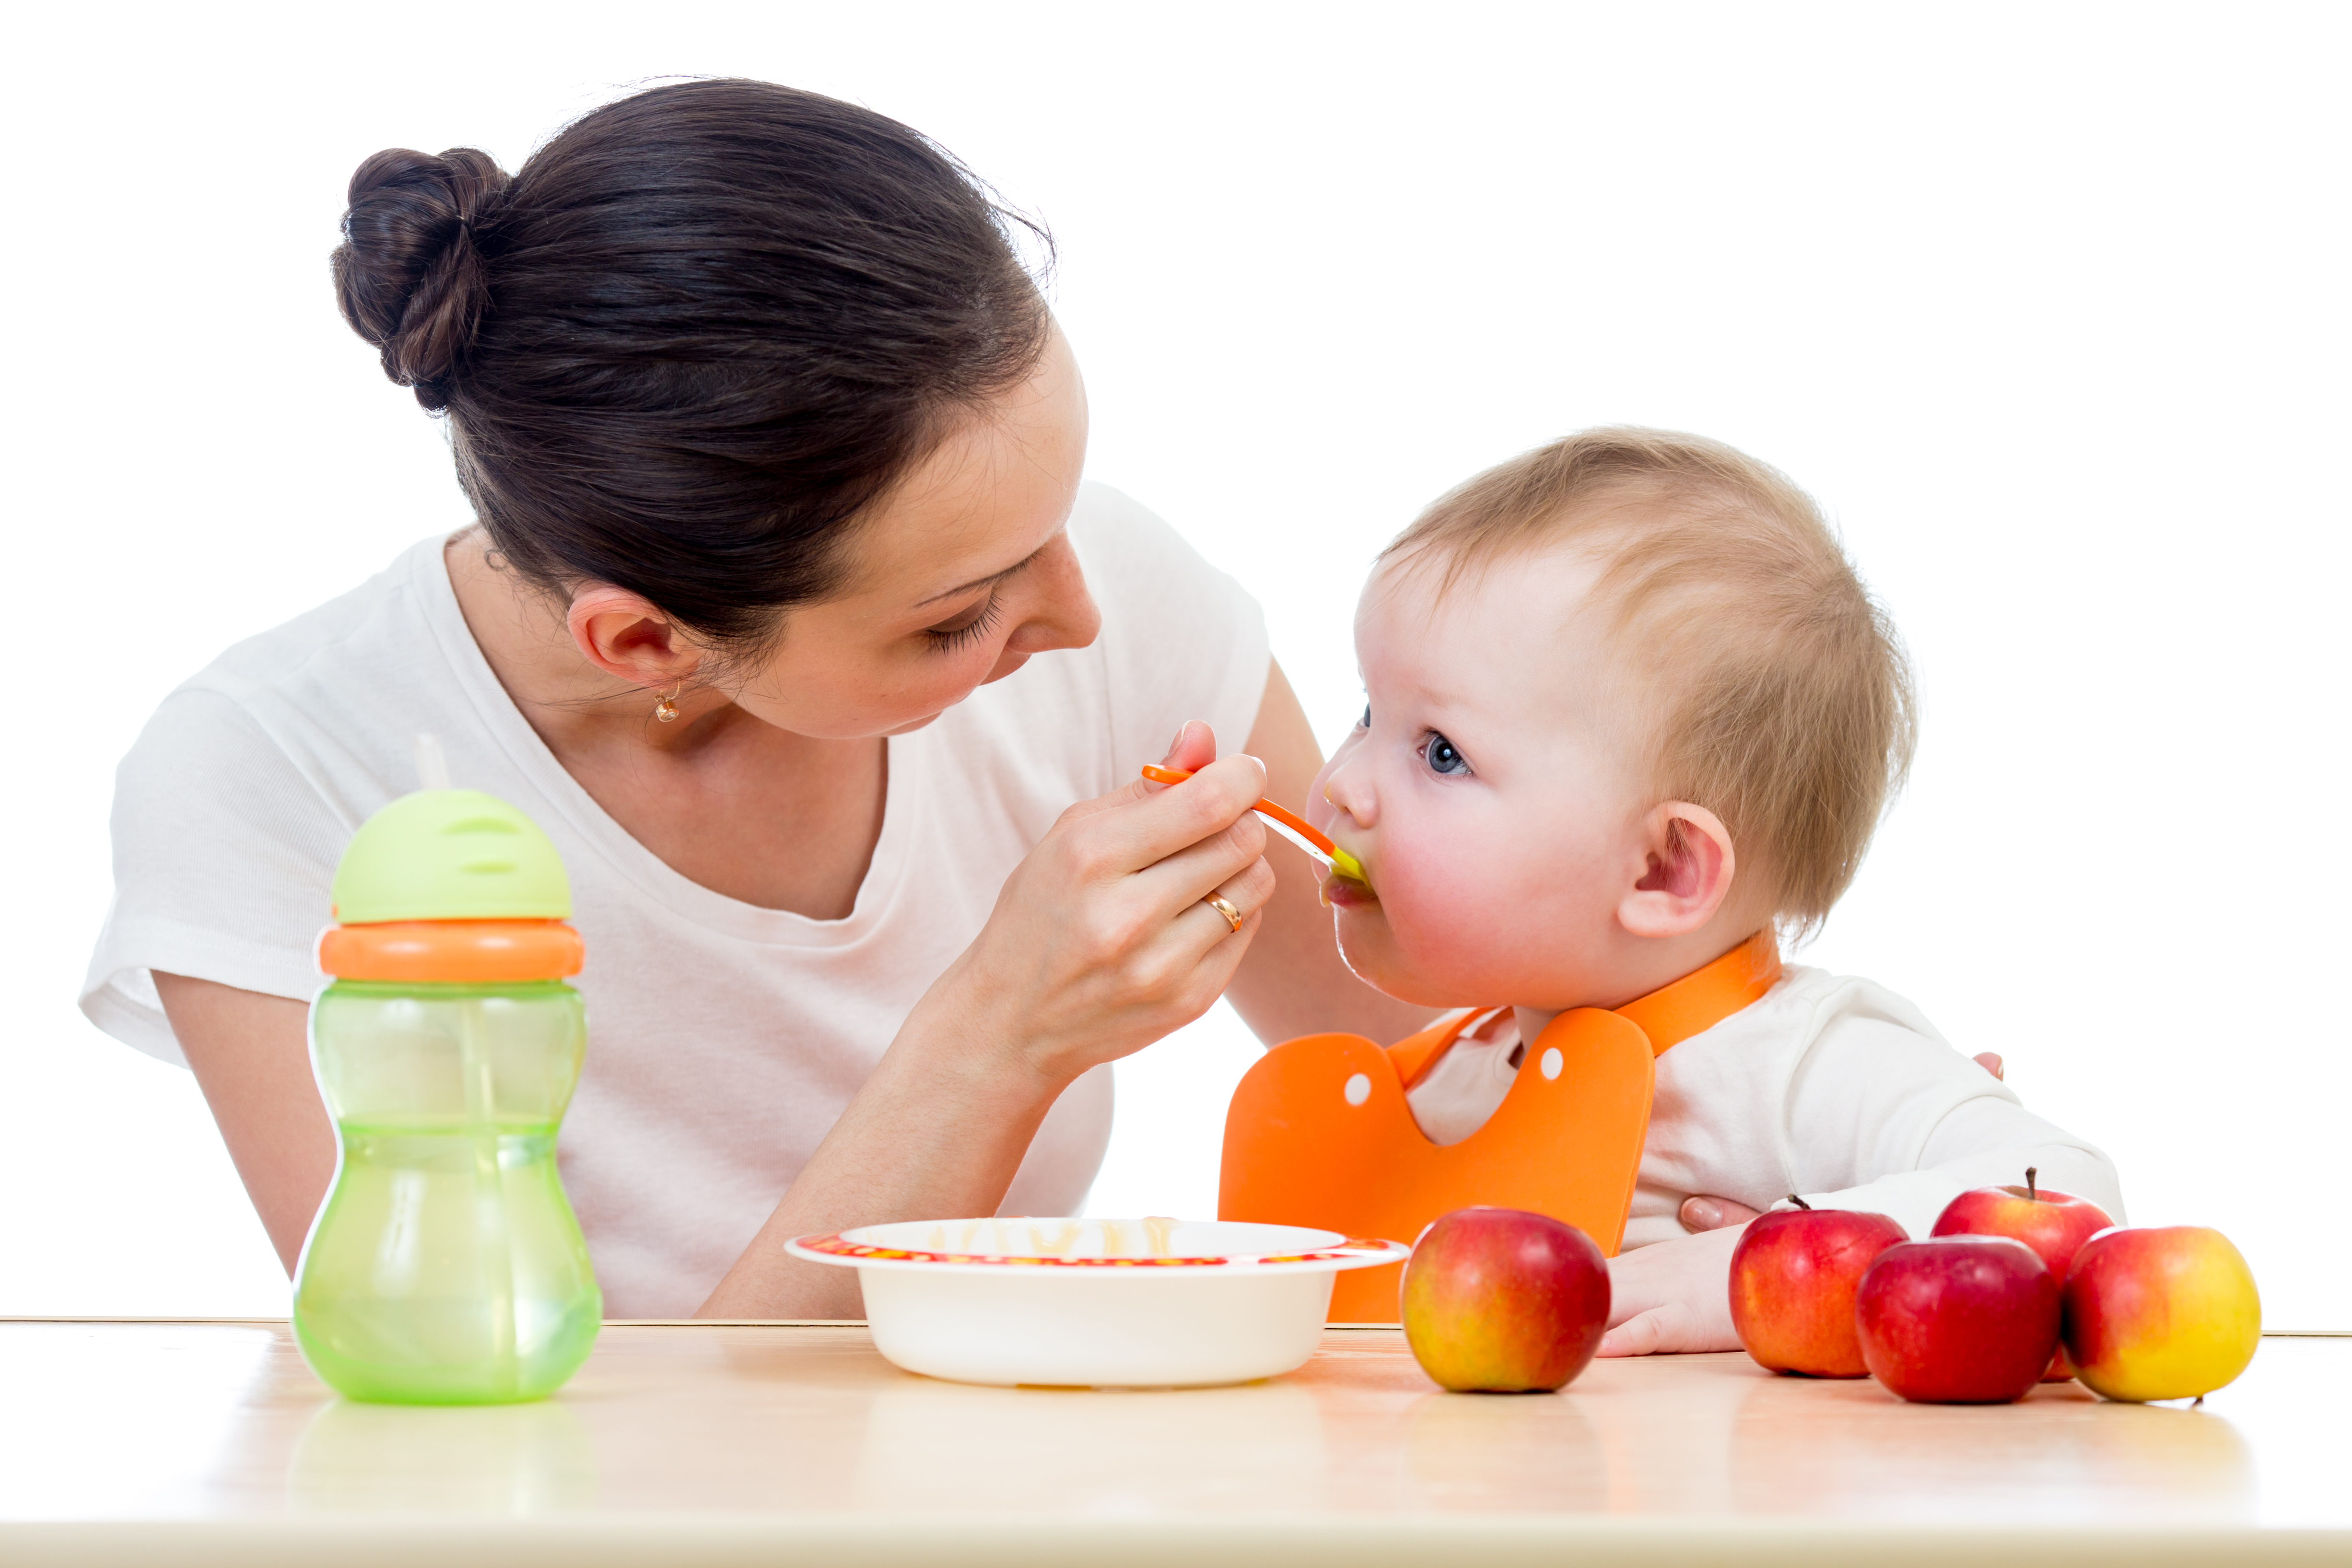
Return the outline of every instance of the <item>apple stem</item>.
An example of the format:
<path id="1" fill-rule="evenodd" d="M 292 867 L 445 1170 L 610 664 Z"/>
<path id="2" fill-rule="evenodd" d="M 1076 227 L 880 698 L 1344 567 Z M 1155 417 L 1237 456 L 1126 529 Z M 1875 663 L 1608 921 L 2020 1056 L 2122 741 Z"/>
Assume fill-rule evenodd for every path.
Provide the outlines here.
<path id="1" fill-rule="evenodd" d="M 2029 1201 L 2036 1201 L 2038 1196 L 2036 1184 L 2038 1167 L 2028 1166 L 2025 1173 Z"/>
<path id="2" fill-rule="evenodd" d="M 1811 1205 L 1796 1194 L 1787 1194 L 1787 1200 L 1796 1205 L 1799 1209 L 1810 1212 Z"/>

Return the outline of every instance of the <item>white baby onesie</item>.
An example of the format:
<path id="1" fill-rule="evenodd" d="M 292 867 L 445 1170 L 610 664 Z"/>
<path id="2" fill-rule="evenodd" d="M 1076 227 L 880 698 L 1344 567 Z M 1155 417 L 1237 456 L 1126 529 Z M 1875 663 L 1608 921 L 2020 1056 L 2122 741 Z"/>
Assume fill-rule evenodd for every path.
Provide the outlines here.
<path id="1" fill-rule="evenodd" d="M 2017 1094 L 1946 1041 L 1908 1001 L 1866 980 L 1792 965 L 1761 999 L 1658 1057 L 1654 1108 L 1623 1245 L 1628 1249 L 1685 1235 L 1677 1210 L 1690 1195 L 1723 1196 L 1764 1210 L 1792 1192 L 1814 1205 L 1887 1213 L 1915 1237 L 1926 1237 L 1945 1204 L 1967 1188 L 2021 1183 L 2026 1166 L 2037 1166 L 2039 1183 L 2095 1202 L 2120 1224 L 2126 1216 L 2116 1167 L 2101 1150 L 2026 1110 Z M 1418 1124 L 1435 1143 L 1456 1143 L 1485 1124 L 1508 1090 L 1523 1054 L 1512 1013 L 1506 1008 L 1474 1025 L 1406 1097 Z"/>

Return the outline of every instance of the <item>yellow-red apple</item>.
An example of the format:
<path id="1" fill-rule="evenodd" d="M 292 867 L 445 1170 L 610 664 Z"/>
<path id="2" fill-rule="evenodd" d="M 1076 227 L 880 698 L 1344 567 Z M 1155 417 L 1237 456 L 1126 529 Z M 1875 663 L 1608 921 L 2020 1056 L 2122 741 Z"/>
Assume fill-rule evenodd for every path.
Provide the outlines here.
<path id="1" fill-rule="evenodd" d="M 1855 1302 L 1858 1336 L 1869 1372 L 1890 1390 L 1906 1400 L 1942 1403 L 2003 1403 L 2021 1399 L 2042 1378 L 2059 1339 L 2062 1295 L 2056 1279 L 2032 1248 L 2010 1237 L 1955 1236 L 1891 1246 L 1878 1256 L 1863 1279 Z"/>
<path id="2" fill-rule="evenodd" d="M 1750 1356 L 1768 1369 L 1820 1377 L 1859 1378 L 1867 1374 L 1855 1329 L 1854 1300 L 1863 1276 L 1881 1251 L 1908 1239 L 1903 1226 L 1887 1215 L 1862 1211 L 1811 1209 L 1798 1200 L 1799 1209 L 1765 1213 L 1748 1224 L 1731 1258 L 1729 1280 L 1730 1310 L 1735 1329 Z"/>
<path id="3" fill-rule="evenodd" d="M 1564 1385 L 1591 1362 L 1606 1327 L 1612 1297 L 1607 1260 L 1582 1230 L 1538 1213 L 1480 1206 L 1449 1212 L 1423 1229 L 1406 1265 L 1401 1286 L 1401 1314 L 1409 1346 L 1427 1374 L 1449 1390 L 1489 1392 L 1549 1391 Z"/>
<path id="4" fill-rule="evenodd" d="M 2032 1248 L 2063 1286 L 2076 1249 L 2091 1236 L 2116 1224 L 2101 1207 L 2084 1199 L 2038 1185 L 2036 1168 L 2027 1168 L 2025 1184 L 1979 1188 L 1958 1194 L 1942 1212 L 1930 1233 L 1935 1237 L 1972 1234 L 2011 1237 Z M 2062 1344 L 2042 1381 L 2065 1381 L 2074 1376 L 2074 1369 Z"/>
<path id="5" fill-rule="evenodd" d="M 2064 1290 L 2065 1339 L 2082 1383 L 2107 1399 L 2137 1402 L 2205 1394 L 2233 1381 L 2252 1359 L 2260 1338 L 2261 1310 L 2254 1281 L 2242 1255 L 2221 1232 L 2201 1226 L 2116 1227 L 2093 1236 L 2076 1253 Z"/>

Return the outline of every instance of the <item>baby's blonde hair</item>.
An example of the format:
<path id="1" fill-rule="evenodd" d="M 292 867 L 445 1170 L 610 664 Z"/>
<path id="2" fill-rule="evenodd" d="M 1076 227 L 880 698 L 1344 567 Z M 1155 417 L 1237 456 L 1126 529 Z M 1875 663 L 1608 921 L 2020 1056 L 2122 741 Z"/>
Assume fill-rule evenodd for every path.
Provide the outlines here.
<path id="1" fill-rule="evenodd" d="M 1442 595 L 1464 575 L 1540 549 L 1564 544 L 1589 553 L 1601 565 L 1594 599 L 1610 609 L 1627 672 L 1652 719 L 1653 772 L 1660 798 L 1690 800 L 1723 818 L 1743 864 L 1772 890 L 1774 918 L 1792 938 L 1815 930 L 1853 879 L 1884 809 L 1906 775 L 1916 740 L 1916 703 L 1906 658 L 1887 616 L 1868 592 L 1811 499 L 1783 474 L 1717 441 L 1639 427 L 1607 427 L 1578 433 L 1486 470 L 1439 499 L 1382 552 L 1382 563 L 1443 564 Z"/>

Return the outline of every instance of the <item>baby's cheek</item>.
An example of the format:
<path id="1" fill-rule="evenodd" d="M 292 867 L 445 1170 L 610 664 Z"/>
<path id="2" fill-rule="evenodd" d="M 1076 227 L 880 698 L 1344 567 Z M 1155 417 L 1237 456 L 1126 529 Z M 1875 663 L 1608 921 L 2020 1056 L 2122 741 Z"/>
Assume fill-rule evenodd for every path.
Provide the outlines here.
<path id="1" fill-rule="evenodd" d="M 1442 931 L 1465 915 L 1471 903 L 1439 867 L 1425 868 L 1383 857 L 1377 873 L 1378 901 L 1367 906 L 1340 906 L 1337 924 L 1338 943 L 1349 968 L 1360 978 L 1393 996 L 1430 1005 L 1452 1005 L 1458 982 L 1449 972 L 1457 944 L 1450 942 L 1433 944 L 1421 934 L 1427 930 Z"/>
<path id="2" fill-rule="evenodd" d="M 1513 920 L 1509 912 L 1476 878 L 1460 874 L 1458 868 L 1438 862 L 1398 864 L 1390 860 L 1382 864 L 1379 891 L 1395 961 L 1450 990 L 1475 983 Z"/>
<path id="3" fill-rule="evenodd" d="M 1419 994 L 1445 996 L 1447 1004 L 1539 1001 L 1562 973 L 1577 969 L 1590 932 L 1607 920 L 1603 879 L 1566 870 L 1554 857 L 1532 861 L 1523 853 L 1488 857 L 1480 874 L 1469 873 L 1460 858 L 1421 862 L 1386 855 L 1379 871 L 1387 963 Z"/>

